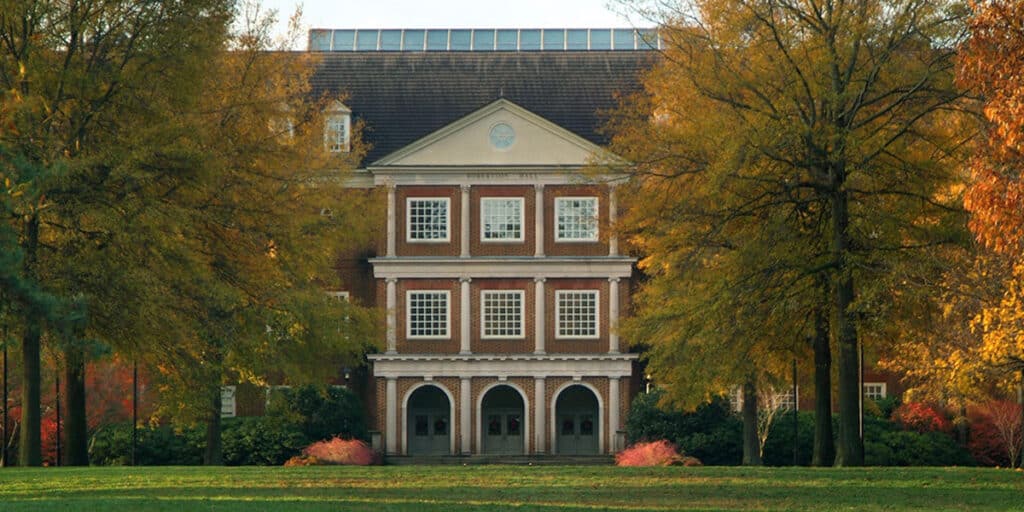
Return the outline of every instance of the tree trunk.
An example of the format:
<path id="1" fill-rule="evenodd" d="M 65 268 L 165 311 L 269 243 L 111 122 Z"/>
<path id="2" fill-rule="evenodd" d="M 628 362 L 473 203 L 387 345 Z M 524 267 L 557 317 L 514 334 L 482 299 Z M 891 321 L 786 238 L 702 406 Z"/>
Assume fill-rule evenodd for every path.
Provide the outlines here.
<path id="1" fill-rule="evenodd" d="M 757 428 L 758 420 L 758 406 L 756 385 L 753 379 L 749 379 L 744 383 L 742 392 L 743 396 L 742 414 L 743 424 L 743 465 L 760 466 L 762 463 L 760 452 L 760 445 Z"/>
<path id="2" fill-rule="evenodd" d="M 835 455 L 835 443 L 832 426 L 831 377 L 831 369 L 832 361 L 828 325 L 828 319 L 824 309 L 818 307 L 814 312 L 815 329 L 813 345 L 815 371 L 814 375 L 815 397 L 815 429 L 812 466 L 830 466 L 834 463 Z"/>
<path id="3" fill-rule="evenodd" d="M 210 412 L 206 426 L 206 442 L 203 460 L 204 465 L 213 466 L 218 466 L 223 465 L 223 456 L 221 434 L 221 391 L 219 386 L 214 391 Z"/>
<path id="4" fill-rule="evenodd" d="M 1021 414 L 1019 430 L 1018 433 L 1022 436 L 1021 443 L 1024 444 L 1024 367 L 1020 371 L 1020 381 L 1018 389 L 1018 402 L 1021 406 Z M 1020 450 L 1019 459 L 1017 467 L 1020 468 L 1024 467 L 1024 449 Z"/>
<path id="5" fill-rule="evenodd" d="M 42 328 L 42 317 L 29 306 L 25 315 L 25 328 L 22 340 L 22 404 L 21 427 L 19 442 L 19 466 L 38 466 L 42 465 L 41 442 L 41 384 L 40 351 Z M 25 251 L 24 267 L 26 276 L 35 276 L 36 251 L 39 240 L 39 218 L 33 214 L 27 221 L 24 239 L 21 244 Z"/>
<path id="6" fill-rule="evenodd" d="M 964 405 L 961 398 L 961 404 L 958 410 L 958 417 L 956 423 L 957 442 L 961 446 L 966 447 L 970 440 L 970 424 L 967 418 L 967 410 L 966 405 Z"/>
<path id="7" fill-rule="evenodd" d="M 41 397 L 40 380 L 41 373 L 40 364 L 41 320 L 35 314 L 28 314 L 26 320 L 25 332 L 22 341 L 22 401 L 21 430 L 19 434 L 19 452 L 18 461 L 20 466 L 41 466 L 42 462 L 41 445 L 41 416 L 40 401 Z"/>
<path id="8" fill-rule="evenodd" d="M 832 228 L 832 250 L 836 266 L 834 288 L 835 333 L 839 350 L 838 359 L 838 380 L 839 437 L 836 466 L 863 466 L 863 441 L 860 435 L 860 400 L 861 394 L 859 374 L 858 341 L 854 313 L 851 309 L 854 298 L 854 288 L 851 265 L 847 259 L 849 248 L 849 213 L 847 192 L 841 188 L 845 170 L 841 168 L 833 171 L 839 185 L 831 198 Z"/>
<path id="9" fill-rule="evenodd" d="M 85 355 L 83 347 L 71 341 L 65 349 L 65 385 L 66 409 L 63 428 L 65 437 L 64 448 L 64 459 L 63 464 L 69 466 L 88 466 L 88 438 L 86 412 Z"/>

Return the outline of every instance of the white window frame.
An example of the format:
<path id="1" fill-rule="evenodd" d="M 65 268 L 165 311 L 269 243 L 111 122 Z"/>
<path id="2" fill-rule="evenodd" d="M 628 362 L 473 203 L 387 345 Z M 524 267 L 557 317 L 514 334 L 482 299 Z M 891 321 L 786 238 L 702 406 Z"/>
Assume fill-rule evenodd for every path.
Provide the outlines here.
<path id="1" fill-rule="evenodd" d="M 406 243 L 449 243 L 451 240 L 451 197 L 406 197 L 405 219 L 406 229 Z M 415 201 L 443 201 L 445 205 L 445 238 L 423 239 L 418 239 L 412 238 L 412 203 Z"/>
<path id="2" fill-rule="evenodd" d="M 325 118 L 324 140 L 326 149 L 331 153 L 348 153 L 351 149 L 351 116 L 349 112 L 342 111 L 328 113 Z M 340 124 L 340 131 L 336 126 Z"/>
<path id="3" fill-rule="evenodd" d="M 596 196 L 564 196 L 555 198 L 553 216 L 553 228 L 556 242 L 594 242 L 599 241 L 600 199 Z M 559 229 L 559 215 L 560 205 L 569 201 L 578 201 L 580 200 L 592 200 L 594 204 L 593 236 L 584 238 L 576 238 L 563 236 Z"/>
<path id="4" fill-rule="evenodd" d="M 338 290 L 334 291 L 327 291 L 326 293 L 328 297 L 345 302 L 350 302 L 350 291 L 345 291 Z"/>
<path id="5" fill-rule="evenodd" d="M 444 340 L 451 339 L 451 315 L 452 309 L 451 296 L 451 292 L 447 290 L 420 289 L 418 290 L 407 290 L 405 306 L 406 338 L 413 340 Z M 446 305 L 445 310 L 445 333 L 441 335 L 414 335 L 412 331 L 412 307 L 411 300 L 413 294 L 424 294 L 422 293 L 439 294 L 444 296 Z"/>
<path id="6" fill-rule="evenodd" d="M 522 290 L 509 290 L 497 289 L 495 290 L 481 290 L 480 301 L 480 334 L 482 339 L 492 340 L 497 339 L 525 339 L 525 292 Z M 487 310 L 486 305 L 486 297 L 489 295 L 498 295 L 501 294 L 516 294 L 519 298 L 518 329 L 519 335 L 487 335 L 486 314 Z"/>
<path id="7" fill-rule="evenodd" d="M 554 307 L 555 319 L 555 339 L 600 339 L 601 305 L 601 294 L 599 289 L 583 289 L 579 290 L 573 289 L 568 289 L 564 290 L 556 290 L 555 295 Z M 569 294 L 578 294 L 580 293 L 593 293 L 595 298 L 594 302 L 595 306 L 594 311 L 594 316 L 595 322 L 593 335 L 564 335 L 560 334 L 561 330 L 562 318 L 560 307 L 561 301 L 561 296 Z"/>
<path id="8" fill-rule="evenodd" d="M 887 388 L 887 384 L 884 382 L 862 382 L 862 392 L 865 399 L 876 400 L 884 399 L 888 397 Z M 877 386 L 880 391 L 880 397 L 876 398 L 872 397 L 868 395 L 868 386 Z"/>
<path id="9" fill-rule="evenodd" d="M 225 385 L 221 387 L 221 418 L 232 418 L 237 416 L 237 386 L 233 385 Z"/>
<path id="10" fill-rule="evenodd" d="M 525 239 L 525 230 L 524 219 L 525 201 L 523 197 L 484 197 L 480 199 L 480 239 L 482 243 L 508 243 L 523 242 Z M 519 225 L 519 236 L 515 238 L 487 238 L 486 224 L 486 203 L 493 203 L 499 201 L 514 201 L 518 203 L 519 209 L 518 223 Z"/>

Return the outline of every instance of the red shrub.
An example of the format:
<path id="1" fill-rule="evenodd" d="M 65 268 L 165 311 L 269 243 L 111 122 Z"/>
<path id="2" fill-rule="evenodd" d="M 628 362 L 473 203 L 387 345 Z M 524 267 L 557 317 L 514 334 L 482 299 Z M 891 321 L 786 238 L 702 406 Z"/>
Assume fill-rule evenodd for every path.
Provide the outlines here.
<path id="1" fill-rule="evenodd" d="M 948 433 L 952 432 L 953 424 L 943 411 L 939 407 L 929 404 L 917 402 L 911 402 L 900 405 L 892 414 L 892 419 L 901 425 L 903 429 L 916 431 L 922 433 L 934 431 Z"/>
<path id="2" fill-rule="evenodd" d="M 354 465 L 370 465 L 377 462 L 377 458 L 373 450 L 362 441 L 355 439 L 347 440 L 336 437 L 329 440 L 316 442 L 303 450 L 303 454 L 311 458 L 315 458 L 318 463 L 327 464 Z"/>
<path id="3" fill-rule="evenodd" d="M 982 405 L 969 408 L 970 433 L 968 449 L 979 464 L 993 466 L 1012 466 L 1016 463 L 1011 461 L 1011 453 L 1014 460 L 1018 460 L 1022 444 L 1021 419 L 1021 405 L 1005 401 L 994 401 Z"/>
<path id="4" fill-rule="evenodd" d="M 675 445 L 665 440 L 651 442 L 637 443 L 624 450 L 616 455 L 616 466 L 664 466 L 682 463 L 683 459 Z M 691 461 L 689 465 L 697 465 Z"/>
<path id="5" fill-rule="evenodd" d="M 298 455 L 292 457 L 285 462 L 283 466 L 288 467 L 296 467 L 307 466 L 320 465 L 319 460 L 315 457 L 303 455 Z"/>

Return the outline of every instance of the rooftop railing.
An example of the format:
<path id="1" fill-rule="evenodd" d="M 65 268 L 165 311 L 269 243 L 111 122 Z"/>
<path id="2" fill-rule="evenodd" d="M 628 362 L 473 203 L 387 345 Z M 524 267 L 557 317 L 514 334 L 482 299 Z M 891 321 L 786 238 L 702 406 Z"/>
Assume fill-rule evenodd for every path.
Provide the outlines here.
<path id="1" fill-rule="evenodd" d="M 561 51 L 644 50 L 661 49 L 661 42 L 655 29 L 592 28 L 588 29 L 337 29 L 312 29 L 309 33 L 309 51 L 318 52 L 478 51 Z"/>

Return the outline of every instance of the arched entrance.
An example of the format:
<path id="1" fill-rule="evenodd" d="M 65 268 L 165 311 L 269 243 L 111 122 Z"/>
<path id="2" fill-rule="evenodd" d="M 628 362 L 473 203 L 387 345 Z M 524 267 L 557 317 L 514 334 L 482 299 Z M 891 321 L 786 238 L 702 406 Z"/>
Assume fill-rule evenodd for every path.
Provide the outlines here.
<path id="1" fill-rule="evenodd" d="M 515 455 L 524 453 L 525 426 L 524 415 L 525 408 L 523 398 L 517 390 L 507 385 L 500 385 L 490 389 L 483 397 L 481 404 L 481 423 L 483 443 L 482 453 L 489 454 Z"/>
<path id="2" fill-rule="evenodd" d="M 557 435 L 556 448 L 559 455 L 595 455 L 599 453 L 600 439 L 599 418 L 599 405 L 597 397 L 594 392 L 582 385 L 573 385 L 560 392 L 556 404 L 556 420 L 555 424 Z"/>
<path id="3" fill-rule="evenodd" d="M 450 416 L 451 404 L 446 394 L 438 387 L 431 385 L 425 385 L 416 389 L 408 399 L 407 410 L 407 455 L 450 455 L 451 427 L 451 420 Z"/>

